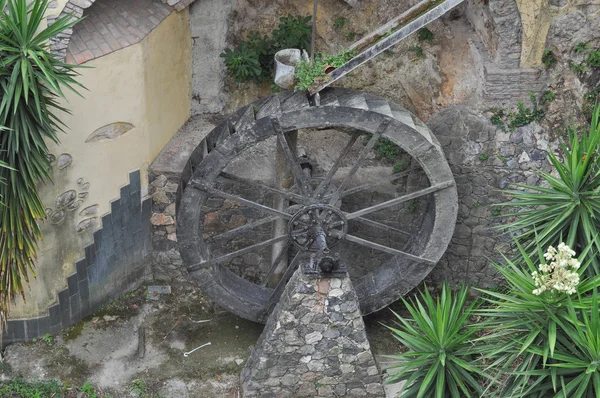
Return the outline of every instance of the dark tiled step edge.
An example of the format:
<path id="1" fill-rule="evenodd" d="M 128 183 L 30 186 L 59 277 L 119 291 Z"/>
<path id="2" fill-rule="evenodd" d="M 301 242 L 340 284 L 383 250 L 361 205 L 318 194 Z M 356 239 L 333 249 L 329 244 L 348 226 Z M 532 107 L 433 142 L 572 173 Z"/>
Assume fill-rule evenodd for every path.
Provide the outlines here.
<path id="1" fill-rule="evenodd" d="M 140 170 L 129 174 L 129 184 L 120 189 L 120 198 L 111 203 L 111 212 L 102 217 L 102 228 L 93 233 L 94 242 L 85 247 L 85 256 L 76 263 L 76 272 L 67 278 L 67 287 L 58 293 L 58 302 L 48 308 L 48 315 L 30 319 L 12 319 L 8 321 L 8 327 L 3 336 L 2 348 L 11 343 L 28 341 L 49 334 L 53 335 L 77 323 L 87 316 L 97 311 L 103 306 L 139 284 L 144 279 L 149 263 L 145 260 L 152 250 L 150 220 L 152 203 L 151 199 L 141 200 Z"/>

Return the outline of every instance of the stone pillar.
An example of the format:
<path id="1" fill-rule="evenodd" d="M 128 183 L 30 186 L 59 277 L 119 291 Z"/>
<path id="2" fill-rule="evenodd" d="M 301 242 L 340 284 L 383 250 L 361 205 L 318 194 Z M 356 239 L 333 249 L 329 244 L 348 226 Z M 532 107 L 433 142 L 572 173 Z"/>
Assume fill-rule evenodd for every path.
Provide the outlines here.
<path id="1" fill-rule="evenodd" d="M 243 397 L 284 397 L 381 397 L 385 396 L 379 372 L 368 341 L 356 294 L 348 277 L 327 279 L 309 279 L 298 269 L 287 285 L 280 301 L 271 315 L 241 375 Z"/>

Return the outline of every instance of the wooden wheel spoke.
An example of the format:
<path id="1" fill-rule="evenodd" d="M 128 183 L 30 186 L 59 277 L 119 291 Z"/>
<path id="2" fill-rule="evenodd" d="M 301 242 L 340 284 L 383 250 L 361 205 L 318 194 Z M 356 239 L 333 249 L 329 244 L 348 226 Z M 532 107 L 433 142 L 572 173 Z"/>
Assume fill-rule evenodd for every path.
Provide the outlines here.
<path id="1" fill-rule="evenodd" d="M 256 181 L 248 180 L 245 179 L 226 172 L 221 172 L 220 176 L 235 182 L 251 187 L 260 189 L 264 191 L 276 194 L 290 201 L 303 204 L 311 204 L 304 196 L 293 193 L 293 192 L 281 190 Z"/>
<path id="2" fill-rule="evenodd" d="M 209 260 L 189 266 L 188 269 L 189 272 L 193 272 L 209 266 L 214 264 L 218 264 L 226 262 L 231 260 L 239 256 L 253 251 L 257 249 L 271 245 L 288 239 L 288 236 L 283 235 L 247 247 Z"/>
<path id="3" fill-rule="evenodd" d="M 294 257 L 288 266 L 277 286 L 274 290 L 265 307 L 265 313 L 267 314 L 271 313 L 276 304 L 278 303 L 284 290 L 286 285 L 291 278 L 298 267 L 302 258 L 304 257 L 304 252 L 299 251 Z"/>
<path id="4" fill-rule="evenodd" d="M 353 134 L 348 143 L 339 156 L 336 160 L 334 164 L 328 172 L 317 188 L 313 193 L 313 198 L 317 198 L 324 193 L 329 186 L 333 177 L 339 168 L 343 159 L 346 157 L 349 152 L 360 135 L 356 133 Z"/>
<path id="5" fill-rule="evenodd" d="M 250 231 L 255 228 L 262 225 L 274 222 L 276 220 L 280 218 L 276 216 L 272 216 L 258 220 L 254 222 L 246 224 L 237 228 L 227 231 L 217 235 L 210 236 L 207 240 L 214 242 L 214 241 L 224 239 L 229 239 L 239 235 L 246 232 Z"/>
<path id="6" fill-rule="evenodd" d="M 358 218 L 370 213 L 408 201 L 429 194 L 445 189 L 454 185 L 454 181 L 448 181 L 446 182 L 437 184 L 427 188 L 393 199 L 387 201 L 346 215 L 346 218 L 349 220 Z"/>
<path id="7" fill-rule="evenodd" d="M 270 280 L 272 275 L 275 271 L 285 256 L 287 256 L 289 248 L 292 246 L 288 239 L 279 252 L 276 258 L 272 263 L 261 285 L 263 287 L 267 286 Z"/>
<path id="8" fill-rule="evenodd" d="M 370 241 L 351 235 L 345 235 L 345 240 L 376 250 L 381 251 L 389 254 L 402 256 L 417 262 L 432 265 L 437 264 L 434 261 L 421 257 L 416 256 L 405 252 L 400 250 L 394 249 L 387 246 L 383 245 Z"/>
<path id="9" fill-rule="evenodd" d="M 210 187 L 204 184 L 194 180 L 192 180 L 190 184 L 193 188 L 204 191 L 212 195 L 218 196 L 223 198 L 235 201 L 239 203 L 263 212 L 278 216 L 285 219 L 290 219 L 292 215 L 275 209 L 235 195 Z"/>
<path id="10" fill-rule="evenodd" d="M 352 220 L 377 228 L 390 232 L 393 232 L 407 236 L 412 236 L 413 234 L 390 226 L 386 224 L 382 223 L 367 218 L 361 217 L 359 217 Z"/>
<path id="11" fill-rule="evenodd" d="M 399 173 L 391 174 L 391 175 L 377 179 L 372 181 L 341 192 L 339 197 L 342 198 L 353 194 L 363 190 L 389 182 L 391 182 L 401 178 L 409 175 L 410 173 L 419 171 L 421 169 L 415 168 Z"/>
<path id="12" fill-rule="evenodd" d="M 345 187 L 352 179 L 356 173 L 358 169 L 362 166 L 368 154 L 373 148 L 380 137 L 387 128 L 390 122 L 386 120 L 381 123 L 381 124 L 377 130 L 372 136 L 365 147 L 361 151 L 357 160 L 354 164 L 350 171 L 338 188 L 329 201 L 329 205 L 332 206 L 336 204 L 340 197 L 341 193 Z"/>
<path id="13" fill-rule="evenodd" d="M 282 131 L 278 130 L 277 133 L 279 143 L 282 149 L 286 159 L 290 167 L 290 170 L 303 195 L 310 197 L 312 190 L 308 176 L 303 172 L 301 167 L 291 149 L 285 135 Z"/>

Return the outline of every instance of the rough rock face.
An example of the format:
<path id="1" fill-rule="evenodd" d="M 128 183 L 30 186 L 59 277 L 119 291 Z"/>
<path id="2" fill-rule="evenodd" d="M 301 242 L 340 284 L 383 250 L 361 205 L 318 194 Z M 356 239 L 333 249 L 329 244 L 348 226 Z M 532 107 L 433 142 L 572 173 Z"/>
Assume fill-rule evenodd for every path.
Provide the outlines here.
<path id="1" fill-rule="evenodd" d="M 580 43 L 596 42 L 597 45 L 600 38 L 600 13 L 593 14 L 589 14 L 582 10 L 579 10 L 560 16 L 553 20 L 548 31 L 547 42 L 547 47 L 556 52 L 565 55 L 571 51 L 573 47 Z"/>
<path id="2" fill-rule="evenodd" d="M 279 303 L 267 322 L 265 328 L 242 373 L 243 397 L 325 397 L 340 396 L 383 397 L 384 393 L 379 372 L 370 349 L 356 295 L 348 277 L 337 279 L 309 280 L 301 271 L 297 271 L 288 284 Z"/>
<path id="3" fill-rule="evenodd" d="M 429 126 L 442 145 L 456 180 L 459 198 L 459 213 L 453 239 L 445 255 L 429 277 L 436 283 L 446 280 L 453 283 L 470 282 L 483 286 L 497 283 L 495 270 L 489 263 L 488 259 L 499 258 L 499 251 L 503 246 L 503 239 L 497 237 L 501 231 L 490 229 L 506 222 L 501 215 L 509 210 L 492 207 L 493 203 L 500 203 L 509 200 L 500 191 L 515 183 L 538 184 L 538 178 L 535 169 L 550 170 L 545 151 L 554 149 L 557 145 L 549 142 L 549 137 L 539 125 L 534 123 L 517 129 L 513 132 L 500 130 L 484 117 L 466 107 L 454 106 L 436 114 L 429 120 Z"/>
<path id="4" fill-rule="evenodd" d="M 435 34 L 432 41 L 419 41 L 416 35 L 411 36 L 339 81 L 336 85 L 376 93 L 404 106 L 423 120 L 448 105 L 458 103 L 478 104 L 476 93 L 481 85 L 482 74 L 477 72 L 470 41 L 478 35 L 465 18 L 463 9 L 461 5 L 454 11 L 427 26 Z M 406 0 L 396 1 L 362 0 L 349 4 L 339 1 L 320 2 L 317 20 L 317 51 L 335 54 L 342 47 L 347 47 L 367 34 L 410 8 L 415 2 Z M 245 39 L 250 31 L 258 30 L 260 35 L 268 35 L 279 23 L 279 17 L 289 15 L 308 15 L 312 13 L 312 4 L 290 0 L 280 0 L 269 2 L 261 2 L 254 0 L 240 0 L 232 7 L 226 45 L 232 46 Z M 227 79 L 226 91 L 231 100 L 226 108 L 229 113 L 257 98 L 271 94 L 268 85 L 257 87 L 251 83 L 238 83 Z M 334 24 L 339 20 L 343 21 L 342 26 Z M 417 49 L 422 49 L 422 55 L 418 55 Z"/>

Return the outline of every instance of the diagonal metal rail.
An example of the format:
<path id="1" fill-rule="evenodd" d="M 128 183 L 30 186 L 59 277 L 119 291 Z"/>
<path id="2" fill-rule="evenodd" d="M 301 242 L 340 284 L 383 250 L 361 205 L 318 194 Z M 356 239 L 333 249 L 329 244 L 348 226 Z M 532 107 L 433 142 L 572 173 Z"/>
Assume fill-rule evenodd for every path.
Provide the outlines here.
<path id="1" fill-rule="evenodd" d="M 353 45 L 348 49 L 358 51 L 359 54 L 340 67 L 329 73 L 323 81 L 315 82 L 308 90 L 312 96 L 317 93 L 386 50 L 395 45 L 407 37 L 431 22 L 439 18 L 464 1 L 465 0 L 424 0 L 370 34 Z"/>

